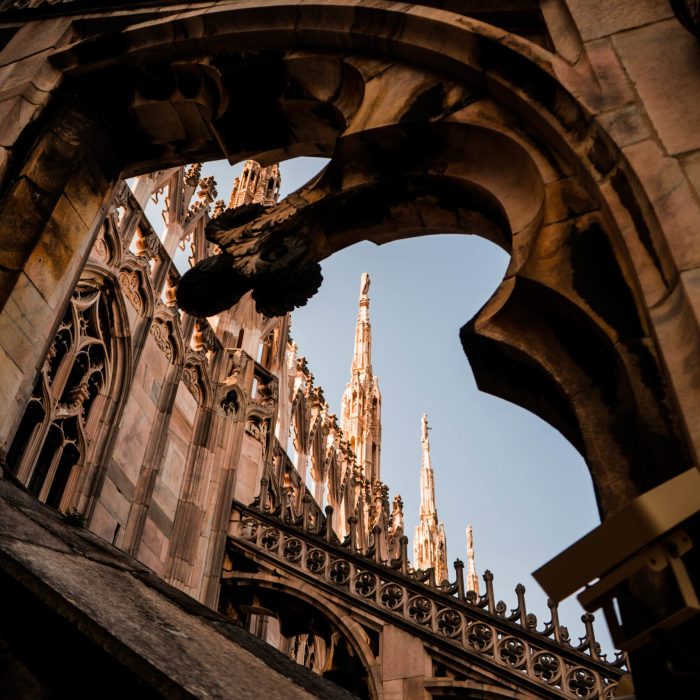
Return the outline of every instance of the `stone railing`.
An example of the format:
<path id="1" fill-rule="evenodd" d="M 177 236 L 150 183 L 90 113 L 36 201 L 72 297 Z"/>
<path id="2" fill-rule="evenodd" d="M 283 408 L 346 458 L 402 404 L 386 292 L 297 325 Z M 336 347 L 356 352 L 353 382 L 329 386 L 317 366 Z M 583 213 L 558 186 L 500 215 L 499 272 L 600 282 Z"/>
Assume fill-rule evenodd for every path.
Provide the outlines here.
<path id="1" fill-rule="evenodd" d="M 378 561 L 375 551 L 365 555 L 353 550 L 352 537 L 340 544 L 331 529 L 316 519 L 294 525 L 254 508 L 235 503 L 230 535 L 233 544 L 248 548 L 350 598 L 403 625 L 407 624 L 420 635 L 469 653 L 477 654 L 521 685 L 528 686 L 541 697 L 609 700 L 614 697 L 618 679 L 625 673 L 626 658 L 619 654 L 612 663 L 601 653 L 595 638 L 592 614 L 583 615 L 585 634 L 576 645 L 571 643 L 567 629 L 560 625 L 556 605 L 550 604 L 552 619 L 539 631 L 536 616 L 527 613 L 524 586 L 516 587 L 518 606 L 509 612 L 504 602 L 494 600 L 492 573 L 485 572 L 486 593 L 482 596 L 464 590 L 463 563 L 455 562 L 457 577 L 454 583 L 436 586 L 430 572 L 411 570 L 406 560 L 407 538 L 402 538 L 402 552 L 399 559 L 387 563 Z"/>

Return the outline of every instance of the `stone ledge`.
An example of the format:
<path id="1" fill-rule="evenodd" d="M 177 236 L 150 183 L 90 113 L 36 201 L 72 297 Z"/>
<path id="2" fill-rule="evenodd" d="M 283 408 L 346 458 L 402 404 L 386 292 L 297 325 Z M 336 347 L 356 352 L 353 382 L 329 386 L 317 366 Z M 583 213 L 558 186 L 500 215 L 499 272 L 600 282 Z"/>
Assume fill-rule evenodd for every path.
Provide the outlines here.
<path id="1" fill-rule="evenodd" d="M 297 698 L 350 698 L 354 696 L 315 675 L 213 611 L 164 582 L 146 567 L 88 531 L 65 524 L 58 514 L 6 480 L 0 480 L 0 572 L 10 578 L 38 603 L 46 605 L 101 654 L 107 654 L 127 676 L 137 679 L 156 694 L 187 697 L 292 699 Z"/>

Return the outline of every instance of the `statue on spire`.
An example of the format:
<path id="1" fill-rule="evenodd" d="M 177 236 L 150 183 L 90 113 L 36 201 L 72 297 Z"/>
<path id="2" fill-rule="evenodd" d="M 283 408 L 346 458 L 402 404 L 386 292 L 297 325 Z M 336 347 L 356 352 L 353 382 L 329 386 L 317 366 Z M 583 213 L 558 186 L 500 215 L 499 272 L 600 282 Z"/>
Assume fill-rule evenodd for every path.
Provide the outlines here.
<path id="1" fill-rule="evenodd" d="M 361 282 L 360 297 L 367 297 L 369 289 L 371 280 L 370 279 L 369 274 L 365 272 L 366 273 L 362 273 Z"/>
<path id="2" fill-rule="evenodd" d="M 422 417 L 422 433 L 421 442 L 425 442 L 429 440 L 428 432 L 429 430 L 427 414 L 424 413 Z"/>
<path id="3" fill-rule="evenodd" d="M 467 590 L 474 591 L 478 596 L 479 592 L 479 581 L 475 565 L 473 539 L 473 532 L 472 525 L 470 524 L 466 528 L 467 546 Z"/>

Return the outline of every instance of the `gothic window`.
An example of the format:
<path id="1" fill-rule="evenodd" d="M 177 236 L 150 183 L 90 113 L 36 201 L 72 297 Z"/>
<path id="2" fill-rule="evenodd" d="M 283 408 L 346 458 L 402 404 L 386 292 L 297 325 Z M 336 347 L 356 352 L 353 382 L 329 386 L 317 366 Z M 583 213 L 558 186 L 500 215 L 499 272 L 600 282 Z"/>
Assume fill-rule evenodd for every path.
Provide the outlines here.
<path id="1" fill-rule="evenodd" d="M 110 291 L 87 281 L 80 283 L 72 297 L 67 311 L 60 325 L 35 385 L 34 390 L 9 450 L 7 460 L 8 468 L 37 498 L 57 508 L 67 509 L 77 482 L 77 473 L 85 461 L 91 434 L 96 430 L 101 410 L 105 403 L 102 399 L 110 388 L 115 342 L 112 336 L 114 326 Z"/>

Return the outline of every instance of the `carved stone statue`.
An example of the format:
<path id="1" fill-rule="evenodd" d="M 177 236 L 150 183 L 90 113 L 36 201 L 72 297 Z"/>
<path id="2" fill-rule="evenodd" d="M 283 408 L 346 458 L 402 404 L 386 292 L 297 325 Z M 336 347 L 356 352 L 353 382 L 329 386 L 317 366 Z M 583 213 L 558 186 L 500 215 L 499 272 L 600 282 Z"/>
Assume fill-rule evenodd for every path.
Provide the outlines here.
<path id="1" fill-rule="evenodd" d="M 369 289 L 371 280 L 370 279 L 369 274 L 365 272 L 366 273 L 362 273 L 361 280 L 361 285 L 360 296 L 367 296 Z"/>

